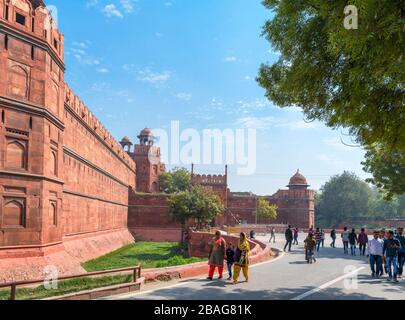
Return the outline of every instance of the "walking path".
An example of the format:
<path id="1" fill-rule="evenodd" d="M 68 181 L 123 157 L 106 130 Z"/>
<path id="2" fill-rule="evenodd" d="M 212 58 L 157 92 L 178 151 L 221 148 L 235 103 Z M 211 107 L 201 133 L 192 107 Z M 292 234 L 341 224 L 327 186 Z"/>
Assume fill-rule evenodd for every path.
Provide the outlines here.
<path id="1" fill-rule="evenodd" d="M 306 235 L 300 234 L 300 246 L 294 246 L 293 251 L 282 255 L 278 258 L 261 264 L 251 266 L 249 283 L 242 282 L 235 287 L 231 282 L 215 280 L 211 282 L 206 281 L 205 276 L 201 278 L 181 280 L 163 284 L 144 286 L 142 292 L 112 297 L 108 299 L 136 300 L 140 299 L 163 300 L 225 300 L 229 299 L 242 300 L 248 299 L 259 300 L 304 300 L 308 299 L 325 300 L 340 300 L 344 299 L 357 300 L 382 299 L 405 300 L 405 278 L 398 283 L 388 283 L 385 278 L 379 279 L 371 279 L 367 257 L 344 255 L 342 247 L 338 237 L 337 248 L 330 248 L 328 238 L 325 244 L 329 247 L 321 248 L 320 253 L 316 255 L 318 262 L 309 266 L 304 259 L 303 239 Z M 278 248 L 283 248 L 283 235 L 277 235 L 277 243 L 272 246 Z M 262 241 L 268 241 L 269 237 L 257 237 Z"/>

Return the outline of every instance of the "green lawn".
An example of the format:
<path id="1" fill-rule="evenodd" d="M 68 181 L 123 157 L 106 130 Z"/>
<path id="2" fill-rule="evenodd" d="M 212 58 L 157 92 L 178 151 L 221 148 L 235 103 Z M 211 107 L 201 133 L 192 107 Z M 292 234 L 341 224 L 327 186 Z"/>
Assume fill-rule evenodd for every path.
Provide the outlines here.
<path id="1" fill-rule="evenodd" d="M 83 264 L 84 269 L 89 272 L 116 269 L 136 266 L 140 265 L 144 268 L 156 268 L 188 264 L 206 260 L 193 257 L 191 258 L 186 258 L 181 254 L 178 243 L 171 243 L 167 242 L 161 243 L 143 242 L 139 242 L 135 244 L 129 245 L 99 258 L 87 262 Z M 17 292 L 16 296 L 17 300 L 36 300 L 54 296 L 58 296 L 76 292 L 120 284 L 132 282 L 132 275 L 119 275 L 115 276 L 86 277 L 75 279 L 60 281 L 57 289 L 51 290 L 45 289 L 43 285 L 31 288 L 17 288 Z M 0 291 L 0 300 L 8 300 L 10 296 L 10 289 L 4 289 Z"/>
<path id="2" fill-rule="evenodd" d="M 114 269 L 130 267 L 140 265 L 145 269 L 152 268 L 157 268 L 195 263 L 196 262 L 205 261 L 205 259 L 195 258 L 196 257 L 186 258 L 180 252 L 178 243 L 166 242 L 137 242 L 137 243 L 126 246 L 116 251 L 110 253 L 106 255 L 82 264 L 83 268 L 87 271 L 90 272 Z"/>
<path id="3" fill-rule="evenodd" d="M 59 296 L 71 293 L 120 284 L 132 282 L 132 275 L 119 275 L 115 276 L 108 276 L 92 278 L 87 277 L 68 280 L 58 282 L 58 289 L 46 290 L 43 285 L 32 288 L 17 288 L 16 297 L 17 300 L 32 300 L 43 299 L 48 297 Z M 10 289 L 5 289 L 0 291 L 0 300 L 8 300 L 10 296 Z"/>

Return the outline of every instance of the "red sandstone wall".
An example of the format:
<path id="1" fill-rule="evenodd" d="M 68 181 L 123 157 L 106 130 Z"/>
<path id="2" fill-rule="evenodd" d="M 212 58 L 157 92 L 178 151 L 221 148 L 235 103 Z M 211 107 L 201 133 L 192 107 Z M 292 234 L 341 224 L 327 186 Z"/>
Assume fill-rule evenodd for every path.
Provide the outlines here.
<path id="1" fill-rule="evenodd" d="M 160 241 L 180 241 L 181 237 L 181 226 L 173 221 L 170 215 L 167 200 L 168 196 L 160 194 L 138 194 L 131 191 L 130 198 L 130 204 L 128 216 L 128 228 L 137 240 Z"/>

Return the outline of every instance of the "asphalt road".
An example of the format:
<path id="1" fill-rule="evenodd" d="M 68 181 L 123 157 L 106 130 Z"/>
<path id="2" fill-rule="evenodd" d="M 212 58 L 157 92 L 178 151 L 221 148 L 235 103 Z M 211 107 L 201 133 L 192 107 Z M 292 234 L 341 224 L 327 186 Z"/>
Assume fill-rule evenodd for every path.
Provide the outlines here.
<path id="1" fill-rule="evenodd" d="M 302 241 L 305 235 L 301 234 L 300 239 L 300 246 L 293 246 L 293 251 L 282 255 L 275 260 L 257 265 L 251 266 L 249 283 L 245 283 L 242 274 L 239 285 L 234 286 L 231 281 L 221 280 L 208 281 L 204 278 L 175 281 L 164 284 L 144 286 L 142 292 L 112 297 L 111 299 L 136 300 L 142 299 L 159 300 L 225 300 L 229 299 L 238 300 L 252 299 L 257 300 L 303 300 L 307 299 L 322 300 L 363 300 L 378 299 L 405 300 L 405 279 L 397 283 L 387 282 L 386 277 L 379 279 L 371 279 L 368 260 L 364 257 L 344 255 L 342 246 L 338 238 L 337 248 L 329 248 L 330 240 L 325 243 L 328 247 L 322 248 L 316 256 L 317 260 L 316 264 L 308 265 L 304 259 L 304 252 Z M 283 245 L 283 235 L 278 235 L 276 244 L 271 245 L 280 249 Z M 268 240 L 268 238 L 258 237 L 261 241 Z"/>

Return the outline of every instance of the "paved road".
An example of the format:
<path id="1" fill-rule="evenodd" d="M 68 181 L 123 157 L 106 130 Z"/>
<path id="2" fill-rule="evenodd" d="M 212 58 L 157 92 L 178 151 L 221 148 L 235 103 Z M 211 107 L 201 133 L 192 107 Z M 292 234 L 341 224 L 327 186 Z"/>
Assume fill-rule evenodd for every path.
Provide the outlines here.
<path id="1" fill-rule="evenodd" d="M 321 252 L 317 255 L 317 263 L 309 266 L 304 259 L 304 253 L 302 243 L 304 235 L 300 235 L 300 245 L 294 247 L 293 252 L 285 254 L 276 260 L 251 267 L 249 283 L 241 283 L 235 286 L 230 282 L 216 280 L 212 282 L 208 282 L 203 278 L 173 282 L 162 285 L 144 287 L 143 291 L 139 293 L 116 296 L 112 299 L 136 300 L 141 299 L 162 300 L 205 300 L 209 299 L 220 300 L 232 299 L 239 300 L 251 299 L 258 300 L 303 300 L 307 299 L 324 300 L 347 299 L 353 300 L 386 299 L 405 300 L 405 279 L 397 284 L 387 282 L 385 278 L 377 280 L 371 278 L 368 264 L 365 257 L 353 257 L 344 255 L 339 242 L 337 249 L 328 247 L 321 248 Z M 283 247 L 283 235 L 278 235 L 278 240 L 274 247 Z M 263 242 L 264 238 L 259 237 Z M 329 246 L 329 239 L 326 244 Z"/>

